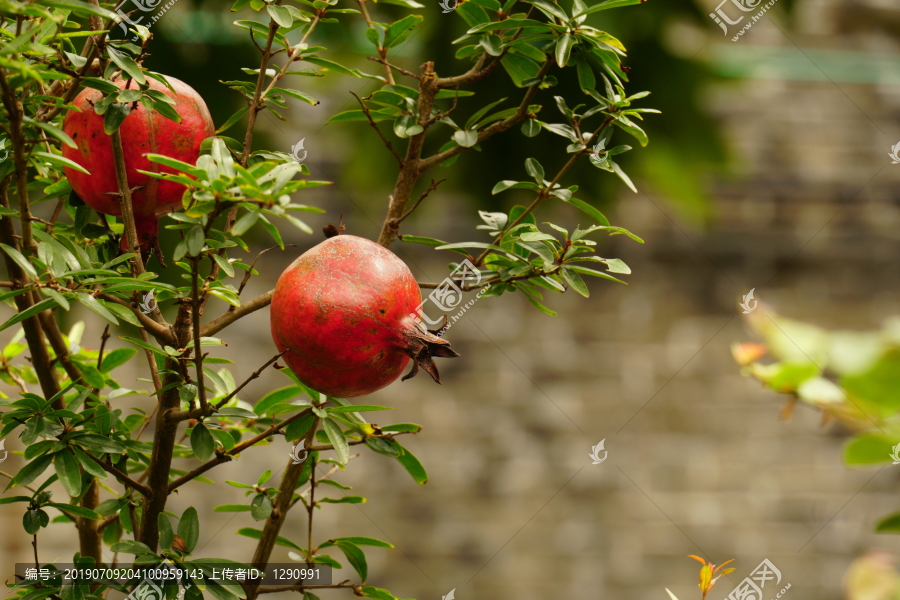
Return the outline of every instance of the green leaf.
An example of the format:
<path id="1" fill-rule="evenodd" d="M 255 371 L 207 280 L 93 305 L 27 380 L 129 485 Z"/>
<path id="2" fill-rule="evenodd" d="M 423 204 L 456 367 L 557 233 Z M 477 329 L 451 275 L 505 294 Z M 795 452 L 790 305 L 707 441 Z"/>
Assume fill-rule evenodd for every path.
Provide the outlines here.
<path id="1" fill-rule="evenodd" d="M 392 549 L 396 547 L 393 544 L 374 538 L 354 536 L 349 537 L 333 538 L 320 545 L 319 548 L 334 546 L 337 542 L 344 541 L 360 546 L 369 546 L 387 548 Z"/>
<path id="2" fill-rule="evenodd" d="M 120 552 L 137 555 L 144 554 L 154 554 L 150 547 L 140 542 L 132 540 L 123 540 L 111 546 L 110 550 L 114 552 Z"/>
<path id="3" fill-rule="evenodd" d="M 525 162 L 526 171 L 535 180 L 538 185 L 542 185 L 545 175 L 544 170 L 538 161 L 532 158 L 528 158 Z"/>
<path id="4" fill-rule="evenodd" d="M 900 533 L 900 512 L 890 515 L 880 520 L 877 524 L 875 530 L 878 533 Z"/>
<path id="5" fill-rule="evenodd" d="M 187 553 L 192 553 L 199 539 L 199 520 L 197 510 L 193 507 L 189 507 L 183 513 L 179 522 L 177 530 L 178 535 L 184 540 Z"/>
<path id="6" fill-rule="evenodd" d="M 0 243 L 0 246 L 9 257 L 32 278 L 36 278 L 37 274 L 30 262 L 17 250 L 5 244 Z"/>
<path id="7" fill-rule="evenodd" d="M 370 411 L 393 410 L 393 407 L 388 407 L 373 405 L 348 405 L 346 406 L 330 407 L 325 410 L 330 413 L 361 412 Z"/>
<path id="8" fill-rule="evenodd" d="M 138 351 L 132 348 L 119 348 L 114 350 L 113 350 L 104 356 L 101 365 L 100 371 L 105 373 L 110 371 L 115 368 L 124 364 L 134 356 L 136 355 Z"/>
<path id="9" fill-rule="evenodd" d="M 365 583 L 367 576 L 367 563 L 365 555 L 361 548 L 355 544 L 344 539 L 337 539 L 333 542 L 344 554 L 351 565 L 361 578 L 362 583 Z"/>
<path id="10" fill-rule="evenodd" d="M 77 146 L 70 136 L 60 129 L 49 123 L 36 121 L 30 117 L 26 116 L 22 117 L 24 123 L 37 127 L 43 130 L 47 133 L 61 141 L 62 143 L 71 148 L 77 148 Z"/>
<path id="11" fill-rule="evenodd" d="M 24 487 L 32 482 L 43 473 L 53 460 L 53 454 L 46 454 L 37 458 L 23 466 L 8 484 L 6 489 L 19 486 Z"/>
<path id="12" fill-rule="evenodd" d="M 508 189 L 524 189 L 539 190 L 542 188 L 538 184 L 530 182 L 521 182 L 510 180 L 504 180 L 497 183 L 492 190 L 492 196 Z"/>
<path id="13" fill-rule="evenodd" d="M 610 161 L 611 166 L 616 174 L 634 193 L 637 193 L 637 190 L 631 180 L 625 172 L 621 168 L 617 163 Z"/>
<path id="14" fill-rule="evenodd" d="M 64 449 L 54 454 L 54 462 L 57 474 L 60 481 L 68 494 L 73 497 L 79 496 L 81 491 L 81 472 L 78 465 L 78 462 L 71 453 Z"/>
<path id="15" fill-rule="evenodd" d="M 99 302 L 96 298 L 89 294 L 85 293 L 77 293 L 76 298 L 80 303 L 92 311 L 116 325 L 118 324 L 118 321 L 114 314 Z"/>
<path id="16" fill-rule="evenodd" d="M 116 102 L 109 105 L 104 115 L 104 124 L 103 122 L 104 131 L 107 135 L 111 135 L 117 131 L 131 111 L 131 105 Z"/>
<path id="17" fill-rule="evenodd" d="M 192 430 L 190 437 L 191 448 L 195 456 L 200 460 L 204 462 L 210 459 L 214 453 L 215 443 L 214 439 L 204 424 L 198 423 Z"/>
<path id="18" fill-rule="evenodd" d="M 160 348 L 151 344 L 138 339 L 133 338 L 125 336 L 119 336 L 119 339 L 121 339 L 143 348 L 163 358 L 168 358 L 168 354 Z"/>
<path id="19" fill-rule="evenodd" d="M 117 66 L 123 71 L 132 77 L 138 84 L 142 85 L 146 84 L 146 80 L 141 69 L 131 57 L 119 52 L 109 45 L 105 46 L 110 57 Z"/>
<path id="20" fill-rule="evenodd" d="M 81 446 L 90 452 L 97 454 L 103 454 L 107 453 L 116 454 L 123 454 L 127 451 L 124 444 L 116 440 L 111 439 L 101 435 L 93 434 L 87 434 L 85 435 L 80 435 L 74 438 L 74 443 Z"/>
<path id="21" fill-rule="evenodd" d="M 565 33 L 560 37 L 556 47 L 555 57 L 558 65 L 561 68 L 565 67 L 568 63 L 572 49 L 576 41 L 575 37 L 568 33 Z"/>
<path id="22" fill-rule="evenodd" d="M 423 485 L 428 481 L 428 476 L 424 467 L 416 457 L 407 449 L 394 440 L 390 443 L 403 452 L 397 458 L 398 462 L 406 469 L 418 484 Z"/>
<path id="23" fill-rule="evenodd" d="M 866 432 L 852 437 L 845 445 L 843 451 L 844 462 L 851 466 L 869 466 L 888 463 L 892 463 L 893 445 L 893 440 L 881 432 Z"/>
<path id="24" fill-rule="evenodd" d="M 458 130 L 453 135 L 453 140 L 460 146 L 467 148 L 471 147 L 478 143 L 478 133 L 474 130 Z"/>
<path id="25" fill-rule="evenodd" d="M 226 122 L 214 133 L 219 134 L 227 130 L 237 123 L 249 110 L 249 106 L 245 106 L 237 111 L 226 120 Z"/>
<path id="26" fill-rule="evenodd" d="M 278 25 L 282 27 L 290 27 L 293 23 L 293 17 L 286 7 L 273 4 L 267 4 L 267 12 Z"/>
<path id="27" fill-rule="evenodd" d="M 416 26 L 422 22 L 423 17 L 419 15 L 409 15 L 390 25 L 385 32 L 384 49 L 388 49 L 401 43 L 406 40 Z"/>
<path id="28" fill-rule="evenodd" d="M 592 6 L 573 15 L 574 17 L 578 17 L 582 16 L 603 10 L 628 6 L 632 6 L 640 4 L 646 0 L 606 0 L 596 5 Z"/>
<path id="29" fill-rule="evenodd" d="M 574 271 L 569 267 L 564 267 L 562 270 L 562 277 L 576 292 L 585 297 L 589 297 L 589 291 L 586 285 L 578 273 Z"/>
<path id="30" fill-rule="evenodd" d="M 0 328 L 1 331 L 32 316 L 37 314 L 44 310 L 51 308 L 56 305 L 56 301 L 52 298 L 47 298 L 25 310 L 18 313 L 3 324 Z"/>
<path id="31" fill-rule="evenodd" d="M 158 516 L 159 546 L 163 549 L 167 550 L 171 548 L 174 541 L 174 532 L 168 515 L 161 512 Z"/>
<path id="32" fill-rule="evenodd" d="M 93 520 L 99 520 L 103 517 L 95 511 L 76 505 L 60 503 L 47 503 L 47 505 L 77 516 L 87 518 Z"/>
<path id="33" fill-rule="evenodd" d="M 332 418 L 322 419 L 323 428 L 330 442 L 334 448 L 338 458 L 341 463 L 346 464 L 349 460 L 349 446 L 346 437 L 338 424 Z"/>
<path id="34" fill-rule="evenodd" d="M 237 534 L 259 540 L 263 534 L 261 530 L 250 528 L 242 528 L 237 531 Z M 285 538 L 278 536 L 276 539 L 275 544 L 294 549 L 301 552 L 305 550 L 298 545 Z"/>
<path id="35" fill-rule="evenodd" d="M 251 503 L 251 515 L 253 519 L 258 521 L 267 519 L 273 510 L 273 505 L 271 500 L 267 494 L 263 493 L 258 493 Z"/>
<path id="36" fill-rule="evenodd" d="M 99 16 L 109 20 L 115 21 L 119 18 L 117 14 L 107 9 L 84 2 L 80 0 L 42 0 L 41 4 L 75 12 L 82 14 L 91 14 Z"/>
<path id="37" fill-rule="evenodd" d="M 598 210 L 586 202 L 576 198 L 572 197 L 567 199 L 561 198 L 563 201 L 576 207 L 586 214 L 590 216 L 599 223 L 605 226 L 609 226 L 609 222 L 605 216 Z"/>

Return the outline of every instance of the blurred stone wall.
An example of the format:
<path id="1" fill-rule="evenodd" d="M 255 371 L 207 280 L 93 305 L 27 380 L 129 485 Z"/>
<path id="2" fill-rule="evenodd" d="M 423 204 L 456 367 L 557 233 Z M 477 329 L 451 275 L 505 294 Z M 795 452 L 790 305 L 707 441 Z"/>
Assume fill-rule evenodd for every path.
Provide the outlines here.
<path id="1" fill-rule="evenodd" d="M 832 426 L 821 428 L 819 414 L 800 406 L 789 422 L 778 419 L 782 400 L 739 375 L 728 346 L 750 338 L 736 304 L 749 290 L 778 313 L 831 328 L 873 329 L 888 315 L 899 314 L 900 165 L 891 165 L 886 153 L 900 138 L 900 87 L 890 85 L 761 77 L 730 82 L 708 91 L 710 109 L 720 118 L 738 159 L 734 178 L 710 183 L 715 212 L 706 230 L 681 221 L 667 201 L 651 189 L 625 195 L 610 220 L 645 238 L 643 246 L 619 236 L 600 243 L 600 254 L 620 257 L 633 268 L 628 287 L 597 281 L 588 300 L 571 294 L 547 298 L 560 317 L 547 317 L 518 297 L 483 298 L 446 334 L 462 357 L 438 362 L 444 383 L 439 387 L 423 375 L 373 394 L 366 402 L 396 406 L 392 413 L 375 413 L 377 423 L 416 421 L 424 431 L 402 440 L 426 465 L 431 481 L 420 487 L 392 460 L 366 451 L 336 478 L 370 500 L 367 504 L 328 506 L 317 512 L 316 539 L 359 534 L 390 540 L 397 550 L 370 549 L 370 584 L 391 589 L 398 597 L 436 600 L 454 589 L 457 599 L 664 599 L 666 586 L 682 600 L 696 598 L 696 564 L 685 556 L 698 553 L 718 563 L 735 557 L 737 571 L 723 580 L 709 598 L 722 598 L 765 557 L 772 561 L 791 585 L 788 600 L 839 600 L 842 575 L 851 559 L 876 546 L 900 552 L 896 538 L 871 534 L 874 520 L 897 509 L 898 470 L 847 470 L 841 462 L 842 433 Z M 801 62 L 808 51 L 823 48 L 897 54 L 898 42 L 885 32 L 838 31 L 839 3 L 822 1 L 799 5 L 799 31 L 783 32 L 783 15 L 772 11 L 736 44 L 721 42 L 713 21 L 695 37 L 700 59 L 714 63 L 734 45 L 749 56 L 775 46 Z M 254 524 L 247 514 L 212 513 L 212 505 L 245 501 L 241 491 L 221 484 L 225 479 L 252 482 L 263 469 L 281 470 L 288 463 L 289 445 L 278 439 L 210 472 L 217 487 L 196 484 L 178 492 L 169 506 L 177 514 L 191 504 L 202 508 L 201 555 L 247 560 L 254 543 L 233 533 Z M 229 330 L 230 346 L 216 354 L 234 359 L 234 377 L 241 381 L 273 354 L 267 312 L 262 310 Z M 452 240 L 472 235 L 474 209 L 446 215 L 439 206 L 471 206 L 472 200 L 436 192 L 409 230 Z M 381 218 L 336 186 L 313 191 L 304 201 L 343 214 L 353 233 L 373 237 Z M 0 554 L 6 564 L 31 558 L 31 547 L 19 530 L 20 511 L 3 506 Z M 397 250 L 419 278 L 438 281 L 446 271 L 434 253 L 398 244 Z M 40 539 L 41 560 L 61 560 L 78 547 L 67 529 L 54 524 Z M 261 267 L 275 274 L 319 237 L 290 239 L 301 247 L 264 258 Z M 270 370 L 241 395 L 251 403 L 287 380 Z M 312 174 L 340 181 L 340 157 L 311 157 Z M 299 542 L 305 538 L 306 516 L 297 510 L 281 534 Z M 604 439 L 607 461 L 594 466 L 587 454 Z M 265 292 L 272 282 L 254 278 L 244 296 Z M 12 455 L 3 470 L 17 469 L 22 458 Z M 557 222 L 574 223 L 579 217 L 564 211 Z M 287 548 L 277 547 L 274 560 L 287 559 Z M 323 598 L 347 597 L 346 591 L 322 594 Z M 142 398 L 121 405 L 149 406 Z M 327 219 L 312 217 L 316 231 Z M 879 8 L 897 16 L 896 5 Z"/>

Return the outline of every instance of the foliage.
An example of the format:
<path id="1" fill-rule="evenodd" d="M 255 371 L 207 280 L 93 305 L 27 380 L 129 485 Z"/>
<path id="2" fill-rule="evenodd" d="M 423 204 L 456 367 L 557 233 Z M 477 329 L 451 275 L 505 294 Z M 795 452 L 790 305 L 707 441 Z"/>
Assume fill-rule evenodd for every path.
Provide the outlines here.
<path id="1" fill-rule="evenodd" d="M 574 1 L 569 8 L 544 0 L 470 0 L 455 10 L 469 27 L 456 56 L 472 65 L 461 75 L 440 78 L 429 61 L 418 75 L 388 62 L 389 51 L 404 42 L 424 19 L 411 13 L 390 24 L 372 20 L 365 0 L 357 8 L 337 7 L 338 0 L 237 0 L 232 11 L 249 6 L 261 19 L 236 21 L 260 49 L 260 65 L 242 69 L 251 79 L 222 82 L 247 102 L 216 131 L 219 135 L 248 119 L 242 140 L 218 135 L 204 141 L 196 165 L 153 154 L 150 176 L 184 185 L 183 207 L 162 222 L 181 239 L 153 268 L 139 250 L 127 185 L 118 191 L 123 217 L 97 214 L 73 192 L 63 168 L 85 170 L 60 154 L 61 146 L 76 147 L 61 125 L 77 92 L 87 86 L 103 93 L 93 106 L 114 148 L 121 148 L 121 125 L 138 104 L 175 122 L 181 118 L 166 95 L 149 88 L 150 78 L 168 85 L 165 76 L 142 67 L 153 36 L 146 27 L 94 0 L 0 0 L 0 90 L 3 102 L 0 129 L 10 142 L 10 159 L 0 162 L 0 244 L 8 276 L 0 299 L 17 310 L 0 328 L 18 328 L 0 359 L 0 379 L 20 390 L 17 397 L 4 399 L 0 436 L 19 435 L 27 462 L 6 486 L 30 492 L 0 500 L 23 510 L 23 530 L 33 537 L 36 562 L 40 535 L 53 519 L 76 524 L 80 546 L 72 561 L 87 566 L 104 562 L 104 549 L 134 556 L 134 563 L 196 566 L 199 574 L 184 584 L 186 598 L 256 598 L 259 589 L 213 581 L 202 568 L 212 562 L 239 564 L 224 558 L 196 558 L 201 516 L 193 506 L 179 516 L 165 509 L 169 494 L 192 481 L 212 483 L 204 474 L 277 434 L 305 450 L 305 460 L 288 462 L 276 487 L 268 485 L 274 473 L 265 471 L 252 483 L 226 482 L 247 492 L 247 504 L 217 506 L 216 511 L 241 512 L 261 527 L 241 527 L 236 533 L 259 541 L 253 557 L 242 564 L 267 565 L 274 545 L 288 546 L 298 563 L 344 566 L 328 552 L 336 547 L 359 578 L 328 586 L 351 589 L 358 596 L 392 600 L 391 592 L 367 585 L 365 546 L 391 548 L 389 543 L 365 537 L 333 538 L 313 544 L 313 513 L 326 505 L 365 502 L 360 496 L 321 497 L 319 486 L 350 489 L 329 477 L 347 466 L 354 444 L 396 460 L 421 485 L 428 479 L 425 467 L 395 438 L 420 431 L 416 424 L 377 425 L 361 414 L 387 408 L 323 396 L 280 368 L 291 381 L 253 404 L 240 395 L 243 387 L 276 361 L 276 355 L 240 383 L 223 358 L 208 355 L 226 342 L 217 335 L 237 320 L 268 306 L 273 292 L 246 301 L 241 292 L 257 270 L 238 253 L 251 251 L 244 234 L 261 227 L 284 250 L 280 224 L 285 221 L 309 234 L 312 230 L 293 213 L 323 210 L 294 202 L 293 195 L 326 183 L 303 178 L 310 173 L 285 152 L 251 148 L 257 115 L 264 110 L 281 119 L 292 101 L 316 104 L 313 96 L 284 82 L 300 77 L 329 74 L 380 80 L 380 88 L 331 122 L 368 121 L 398 163 L 397 181 L 379 241 L 386 248 L 396 239 L 457 252 L 486 274 L 475 286 L 494 296 L 517 291 L 546 313 L 541 291 L 589 293 L 582 275 L 611 280 L 630 271 L 622 260 L 594 256 L 594 232 L 638 237 L 618 227 L 561 180 L 581 156 L 636 189 L 614 158 L 632 147 L 610 143 L 618 130 L 647 145 L 647 135 L 637 123 L 650 110 L 631 106 L 648 93 L 625 94 L 624 46 L 613 36 L 584 23 L 592 13 L 639 4 L 641 0 Z M 414 203 L 411 195 L 422 175 L 516 125 L 527 138 L 557 135 L 564 163 L 551 177 L 534 158 L 524 164 L 531 181 L 502 180 L 493 193 L 515 188 L 535 192 L 531 205 L 481 214 L 490 241 L 451 242 L 400 233 L 401 222 L 441 183 L 433 181 Z M 320 23 L 341 22 L 359 13 L 384 75 L 365 74 L 324 57 L 325 48 L 307 43 Z M 460 125 L 452 114 L 473 93 L 462 88 L 502 71 L 523 91 L 516 107 L 498 109 L 506 99 L 488 100 Z M 114 584 L 70 585 L 57 578 L 45 582 L 23 581 L 10 585 L 19 598 L 100 598 Z M 146 362 L 156 406 L 150 413 L 126 406 L 122 399 L 145 392 L 123 387 L 114 370 L 139 357 Z M 574 70 L 587 104 L 554 96 L 560 117 L 542 122 L 538 95 L 558 84 L 554 71 Z M 549 199 L 569 204 L 588 217 L 589 226 L 539 228 L 534 212 Z M 285 516 L 298 502 L 306 509 L 310 534 L 304 545 L 278 535 Z M 80 321 L 64 335 L 58 320 L 78 304 L 107 321 L 106 331 L 86 331 Z M 423 156 L 426 136 L 443 144 L 433 155 Z M 120 182 L 127 178 L 121 150 L 114 161 Z M 50 486 L 58 482 L 66 501 L 53 503 Z M 175 458 L 193 461 L 190 472 L 172 468 Z M 107 350 L 110 329 L 125 346 Z M 112 39 L 127 23 L 132 26 L 130 39 Z M 395 75 L 415 80 L 416 89 L 395 83 Z M 422 6 L 411 0 L 389 0 L 410 9 Z M 390 140 L 377 126 L 390 120 Z M 84 339 L 100 340 L 99 351 L 86 346 Z M 317 598 L 298 583 L 307 600 Z M 402 157 L 393 144 L 407 144 Z"/>
<path id="2" fill-rule="evenodd" d="M 809 324 L 782 317 L 767 309 L 751 312 L 748 319 L 755 331 L 763 337 L 765 343 L 744 343 L 733 347 L 734 358 L 741 366 L 744 374 L 755 378 L 774 391 L 789 396 L 783 414 L 789 417 L 798 401 L 822 411 L 824 422 L 835 419 L 852 434 L 844 445 L 843 460 L 847 466 L 860 468 L 884 466 L 900 462 L 896 449 L 900 439 L 900 319 L 892 318 L 886 321 L 882 330 L 869 332 L 831 331 Z M 882 519 L 876 527 L 877 532 L 900 533 L 900 512 Z M 775 361 L 761 362 L 767 355 Z"/>

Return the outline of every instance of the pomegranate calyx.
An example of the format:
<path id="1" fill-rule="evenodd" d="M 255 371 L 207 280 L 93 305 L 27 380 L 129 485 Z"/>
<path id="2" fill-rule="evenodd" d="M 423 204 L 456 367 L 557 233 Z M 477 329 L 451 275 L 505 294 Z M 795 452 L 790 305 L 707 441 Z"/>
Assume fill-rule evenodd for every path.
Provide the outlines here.
<path id="1" fill-rule="evenodd" d="M 404 352 L 412 359 L 412 370 L 400 380 L 403 382 L 415 376 L 421 368 L 428 372 L 436 383 L 441 384 L 439 373 L 433 357 L 453 358 L 461 356 L 451 348 L 449 342 L 440 338 L 430 331 L 423 331 L 417 327 L 408 334 L 408 345 Z"/>

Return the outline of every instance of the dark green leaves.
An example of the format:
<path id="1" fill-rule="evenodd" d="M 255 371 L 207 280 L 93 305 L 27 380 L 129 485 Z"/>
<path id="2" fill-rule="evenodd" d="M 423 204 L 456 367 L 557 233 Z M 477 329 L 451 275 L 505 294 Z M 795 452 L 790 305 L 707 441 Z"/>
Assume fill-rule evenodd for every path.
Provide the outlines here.
<path id="1" fill-rule="evenodd" d="M 404 467 L 418 484 L 423 485 L 428 481 L 428 476 L 424 467 L 416 457 L 408 450 L 397 442 L 392 440 L 390 443 L 402 453 L 397 458 L 398 462 Z"/>
<path id="2" fill-rule="evenodd" d="M 146 80 L 141 69 L 131 57 L 118 51 L 110 45 L 106 45 L 107 52 L 114 63 L 123 71 L 133 78 L 138 84 L 142 85 L 146 84 Z"/>
<path id="3" fill-rule="evenodd" d="M 337 455 L 339 461 L 345 464 L 349 461 L 349 446 L 347 440 L 338 423 L 330 417 L 322 420 L 323 428 L 330 442 L 333 446 Z"/>
<path id="4" fill-rule="evenodd" d="M 272 512 L 273 508 L 272 502 L 268 495 L 264 493 L 258 493 L 253 499 L 251 503 L 250 510 L 252 518 L 257 521 L 267 519 Z"/>
<path id="5" fill-rule="evenodd" d="M 215 447 L 215 442 L 213 437 L 203 423 L 199 423 L 191 430 L 190 441 L 192 450 L 197 458 L 202 461 L 207 461 L 212 457 Z"/>
<path id="6" fill-rule="evenodd" d="M 419 15 L 409 15 L 390 25 L 386 30 L 384 39 L 383 48 L 387 49 L 402 43 L 409 37 L 415 27 L 422 22 L 423 17 Z"/>
<path id="7" fill-rule="evenodd" d="M 57 476 L 68 494 L 73 497 L 78 497 L 81 492 L 81 472 L 77 461 L 71 452 L 65 449 L 53 455 Z"/>
<path id="8" fill-rule="evenodd" d="M 197 510 L 193 507 L 189 507 L 182 515 L 177 528 L 177 533 L 184 541 L 185 547 L 188 554 L 192 553 L 196 546 L 199 539 L 199 520 Z"/>
<path id="9" fill-rule="evenodd" d="M 565 67 L 568 64 L 572 49 L 576 42 L 575 37 L 568 33 L 564 33 L 559 39 L 556 49 L 555 56 L 557 64 L 561 68 Z"/>
<path id="10" fill-rule="evenodd" d="M 365 555 L 361 548 L 355 544 L 351 542 L 346 538 L 337 538 L 332 542 L 342 551 L 353 568 L 359 575 L 364 584 L 367 577 L 367 563 Z"/>

